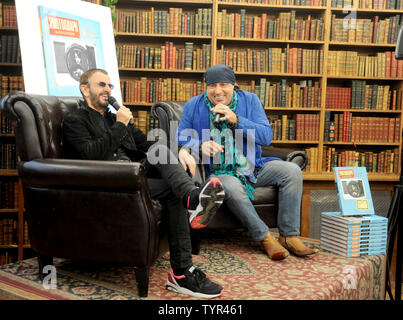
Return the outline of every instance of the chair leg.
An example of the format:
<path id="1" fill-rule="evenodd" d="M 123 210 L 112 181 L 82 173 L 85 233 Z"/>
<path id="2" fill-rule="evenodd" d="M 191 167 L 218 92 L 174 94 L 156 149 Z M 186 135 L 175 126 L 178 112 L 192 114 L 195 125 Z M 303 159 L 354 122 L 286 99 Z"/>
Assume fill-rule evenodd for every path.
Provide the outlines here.
<path id="1" fill-rule="evenodd" d="M 53 257 L 51 257 L 39 254 L 38 257 L 38 261 L 39 275 L 41 280 L 43 280 L 46 275 L 44 275 L 43 271 L 45 266 L 48 265 L 53 265 Z"/>
<path id="2" fill-rule="evenodd" d="M 134 269 L 137 283 L 138 285 L 138 292 L 140 297 L 146 297 L 148 296 L 149 276 L 149 267 L 140 267 L 142 268 L 135 267 Z"/>
<path id="3" fill-rule="evenodd" d="M 192 250 L 192 254 L 197 255 L 200 253 L 200 236 L 199 231 L 195 230 L 192 230 L 191 233 L 191 240 Z"/>

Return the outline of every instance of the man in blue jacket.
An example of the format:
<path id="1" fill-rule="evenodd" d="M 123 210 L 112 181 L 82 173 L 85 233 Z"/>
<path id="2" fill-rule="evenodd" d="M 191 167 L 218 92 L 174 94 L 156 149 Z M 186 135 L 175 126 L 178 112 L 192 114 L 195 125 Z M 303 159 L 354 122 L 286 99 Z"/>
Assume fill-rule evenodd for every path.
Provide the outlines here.
<path id="1" fill-rule="evenodd" d="M 206 92 L 189 100 L 185 105 L 178 129 L 178 144 L 182 147 L 179 152 L 179 160 L 185 169 L 195 167 L 195 161 L 190 151 L 201 152 L 207 173 L 218 177 L 222 183 L 225 193 L 224 203 L 248 230 L 253 240 L 261 241 L 269 257 L 274 260 L 280 260 L 285 258 L 289 255 L 289 251 L 298 256 L 304 256 L 314 254 L 317 250 L 305 246 L 298 236 L 300 232 L 300 211 L 302 192 L 302 174 L 300 169 L 296 164 L 271 157 L 262 157 L 262 146 L 270 145 L 272 138 L 272 130 L 259 98 L 254 94 L 237 88 L 235 75 L 231 67 L 221 64 L 212 67 L 205 72 L 205 79 L 207 87 Z M 259 217 L 252 203 L 254 188 L 275 184 L 279 188 L 278 201 L 278 228 L 280 233 L 279 242 L 272 236 L 267 225 Z"/>

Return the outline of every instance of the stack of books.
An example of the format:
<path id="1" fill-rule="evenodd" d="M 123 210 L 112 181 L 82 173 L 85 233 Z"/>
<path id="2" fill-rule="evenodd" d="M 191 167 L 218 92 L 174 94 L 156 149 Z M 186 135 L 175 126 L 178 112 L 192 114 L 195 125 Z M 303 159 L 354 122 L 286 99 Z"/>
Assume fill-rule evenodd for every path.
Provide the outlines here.
<path id="1" fill-rule="evenodd" d="M 335 172 L 335 180 L 337 187 L 338 199 L 341 212 L 325 212 L 321 213 L 321 248 L 334 253 L 347 257 L 356 257 L 366 255 L 377 255 L 386 253 L 388 230 L 388 218 L 376 215 L 374 209 L 366 171 L 366 167 L 336 167 L 332 170 Z"/>
<path id="2" fill-rule="evenodd" d="M 388 219 L 377 215 L 367 216 L 343 216 L 338 212 L 325 212 L 321 214 L 321 248 L 347 257 L 356 257 L 364 255 L 386 254 Z"/>

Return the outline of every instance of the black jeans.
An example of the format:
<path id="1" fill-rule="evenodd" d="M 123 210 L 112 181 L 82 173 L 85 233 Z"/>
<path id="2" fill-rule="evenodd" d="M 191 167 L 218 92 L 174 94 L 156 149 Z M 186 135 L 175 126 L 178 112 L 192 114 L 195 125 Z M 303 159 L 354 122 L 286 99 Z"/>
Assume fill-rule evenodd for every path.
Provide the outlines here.
<path id="1" fill-rule="evenodd" d="M 181 164 L 171 164 L 168 160 L 168 164 L 162 164 L 158 163 L 153 165 L 146 163 L 149 189 L 151 198 L 159 200 L 167 209 L 167 218 L 168 236 L 170 255 L 170 261 L 172 269 L 185 268 L 192 265 L 191 244 L 190 230 L 187 210 L 183 204 L 183 197 L 196 188 L 192 179 L 184 170 Z"/>

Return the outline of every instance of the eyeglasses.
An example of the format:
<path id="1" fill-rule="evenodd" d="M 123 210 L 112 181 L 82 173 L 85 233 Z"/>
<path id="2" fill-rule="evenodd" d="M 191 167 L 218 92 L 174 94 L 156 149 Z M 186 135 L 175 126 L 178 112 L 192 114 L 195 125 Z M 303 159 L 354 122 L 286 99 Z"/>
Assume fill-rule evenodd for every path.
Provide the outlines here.
<path id="1" fill-rule="evenodd" d="M 100 81 L 102 82 L 96 82 L 98 86 L 102 87 L 103 88 L 107 86 L 107 84 L 112 91 L 114 89 L 114 85 L 109 83 L 108 85 L 107 83 Z"/>
<path id="2" fill-rule="evenodd" d="M 112 91 L 114 89 L 114 85 L 112 84 L 108 84 L 102 81 L 100 82 L 96 82 L 97 85 L 103 88 L 106 88 L 104 87 L 109 86 L 109 87 Z M 86 85 L 90 83 L 87 82 L 83 82 L 79 85 Z"/>

